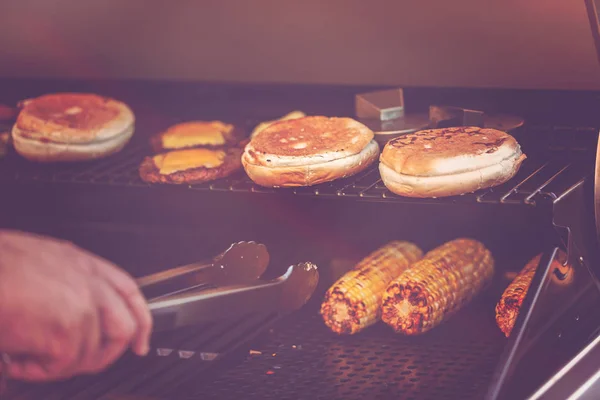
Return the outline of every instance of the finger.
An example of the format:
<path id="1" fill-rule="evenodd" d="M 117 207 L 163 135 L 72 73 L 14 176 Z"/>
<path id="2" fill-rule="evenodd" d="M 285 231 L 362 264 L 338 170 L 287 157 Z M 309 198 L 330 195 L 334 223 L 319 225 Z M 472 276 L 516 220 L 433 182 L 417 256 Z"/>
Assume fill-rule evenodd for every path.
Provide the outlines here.
<path id="1" fill-rule="evenodd" d="M 13 362 L 6 366 L 7 370 L 7 374 L 9 378 L 17 380 L 33 382 L 43 382 L 52 380 L 57 378 L 53 374 L 49 373 L 49 369 L 38 362 L 33 360 L 24 360 L 26 361 Z"/>
<path id="2" fill-rule="evenodd" d="M 94 373 L 98 371 L 98 354 L 103 341 L 103 328 L 101 324 L 100 317 L 99 304 L 104 303 L 107 296 L 105 292 L 109 290 L 106 286 L 103 281 L 95 279 L 88 283 L 91 294 L 91 309 L 86 316 L 86 319 L 81 328 L 82 342 L 77 365 L 77 373 Z"/>
<path id="3" fill-rule="evenodd" d="M 43 357 L 18 356 L 20 357 L 12 357 L 11 362 L 5 365 L 8 377 L 12 379 L 33 382 L 43 382 L 69 378 L 75 375 L 77 372 L 73 362 L 67 362 L 63 359 Z"/>
<path id="4" fill-rule="evenodd" d="M 146 301 L 134 279 L 128 274 L 114 265 L 98 257 L 94 257 L 94 261 L 92 264 L 92 270 L 94 274 L 107 281 L 126 303 L 129 309 L 135 318 L 137 327 L 136 335 L 132 344 L 132 350 L 139 355 L 146 355 L 149 350 L 149 343 L 152 330 L 152 318 Z"/>
<path id="5" fill-rule="evenodd" d="M 109 285 L 105 283 L 99 286 L 102 296 L 98 305 L 98 310 L 99 322 L 102 334 L 102 342 L 98 349 L 94 362 L 93 371 L 96 372 L 103 369 L 118 359 L 126 350 L 130 346 L 136 335 L 136 322 L 134 317 L 121 296 Z"/>

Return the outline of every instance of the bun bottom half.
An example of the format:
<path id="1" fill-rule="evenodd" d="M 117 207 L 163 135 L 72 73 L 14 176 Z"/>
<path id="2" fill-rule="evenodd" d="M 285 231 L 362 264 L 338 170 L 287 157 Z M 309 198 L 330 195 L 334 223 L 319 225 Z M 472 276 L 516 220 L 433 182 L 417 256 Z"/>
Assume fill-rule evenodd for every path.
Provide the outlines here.
<path id="1" fill-rule="evenodd" d="M 92 160 L 105 157 L 121 151 L 130 140 L 134 132 L 134 125 L 131 125 L 121 133 L 109 139 L 101 141 L 83 144 L 73 144 L 50 142 L 44 142 L 22 136 L 17 128 L 13 128 L 12 135 L 13 145 L 16 151 L 22 156 L 30 161 L 41 162 L 71 162 Z"/>
<path id="2" fill-rule="evenodd" d="M 243 166 L 247 174 L 253 182 L 261 186 L 270 187 L 290 187 L 311 186 L 351 176 L 364 170 L 376 161 L 379 156 L 379 145 L 373 140 L 359 153 L 354 155 L 331 161 L 306 165 L 292 166 L 270 167 L 252 164 L 243 155 L 242 160 Z"/>
<path id="3" fill-rule="evenodd" d="M 434 176 L 417 176 L 400 174 L 380 161 L 379 167 L 380 175 L 385 186 L 392 192 L 400 196 L 418 198 L 427 198 L 446 197 L 470 193 L 483 189 L 497 186 L 506 182 L 515 176 L 526 156 L 520 152 L 499 163 L 471 171 L 454 174 Z"/>

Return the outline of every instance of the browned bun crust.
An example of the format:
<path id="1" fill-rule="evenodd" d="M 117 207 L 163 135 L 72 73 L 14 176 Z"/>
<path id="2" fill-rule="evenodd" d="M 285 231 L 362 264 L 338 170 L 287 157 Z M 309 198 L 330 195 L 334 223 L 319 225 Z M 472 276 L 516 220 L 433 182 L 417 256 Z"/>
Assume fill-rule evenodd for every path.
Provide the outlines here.
<path id="1" fill-rule="evenodd" d="M 167 175 L 160 174 L 159 170 L 154 161 L 153 157 L 145 157 L 139 168 L 139 173 L 142 180 L 149 183 L 186 184 L 190 184 L 207 182 L 226 177 L 241 169 L 241 155 L 243 150 L 240 146 L 226 149 L 226 155 L 222 165 L 214 168 L 206 168 L 202 167 L 189 169 L 172 173 Z"/>
<path id="2" fill-rule="evenodd" d="M 441 197 L 462 194 L 499 185 L 511 179 L 517 172 L 525 158 L 517 141 L 509 134 L 493 129 L 473 127 L 448 128 L 425 130 L 402 136 L 388 142 L 381 155 L 379 168 L 383 182 L 390 191 L 399 195 L 410 197 Z"/>
<path id="3" fill-rule="evenodd" d="M 211 123 L 207 121 L 188 121 L 171 126 L 166 130 L 150 137 L 150 143 L 153 150 L 157 153 L 179 149 L 200 148 L 217 149 L 221 149 L 238 145 L 238 142 L 244 138 L 244 130 L 238 126 L 234 125 L 232 130 L 228 132 L 222 132 L 225 142 L 221 145 L 212 145 L 208 144 L 202 145 L 192 145 L 173 148 L 165 148 L 163 144 L 163 136 L 171 130 L 180 129 L 194 129 L 189 125 L 196 123 Z M 211 121 L 214 122 L 223 123 L 220 121 Z"/>
<path id="4" fill-rule="evenodd" d="M 76 93 L 60 93 L 46 95 L 21 102 L 21 110 L 12 129 L 12 137 L 15 149 L 20 155 L 32 161 L 43 162 L 51 162 L 80 161 L 101 158 L 118 152 L 128 143 L 135 130 L 135 117 L 130 108 L 122 102 L 92 94 Z"/>
<path id="5" fill-rule="evenodd" d="M 78 93 L 59 93 L 45 95 L 37 98 L 26 100 L 21 103 L 22 108 L 17 118 L 15 126 L 24 138 L 49 142 L 72 144 L 81 144 L 107 140 L 120 134 L 134 124 L 135 120 L 133 113 L 127 105 L 116 100 L 92 94 Z"/>
<path id="6" fill-rule="evenodd" d="M 256 184 L 267 187 L 288 187 L 311 186 L 351 176 L 365 169 L 374 163 L 377 159 L 379 155 L 379 146 L 373 139 L 360 153 L 340 159 L 314 164 L 295 166 L 290 166 L 272 167 L 253 164 L 251 159 L 245 153 L 242 157 L 242 162 L 245 170 L 248 175 Z"/>
<path id="7" fill-rule="evenodd" d="M 374 136 L 373 132 L 364 125 L 350 118 L 332 118 L 320 116 L 311 116 L 301 118 L 276 122 L 270 125 L 252 138 L 245 151 L 248 162 L 254 165 L 272 167 L 300 166 L 331 161 L 358 154 L 371 142 Z"/>

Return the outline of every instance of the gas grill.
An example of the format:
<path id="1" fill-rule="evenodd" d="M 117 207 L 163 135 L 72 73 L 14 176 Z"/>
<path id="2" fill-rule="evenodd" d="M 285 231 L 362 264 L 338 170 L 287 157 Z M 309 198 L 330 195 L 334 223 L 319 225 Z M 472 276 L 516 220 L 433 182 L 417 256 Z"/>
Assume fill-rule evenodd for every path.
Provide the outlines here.
<path id="1" fill-rule="evenodd" d="M 128 354 L 102 374 L 42 385 L 11 382 L 5 399 L 312 399 L 438 399 L 523 398 L 536 390 L 598 335 L 600 294 L 592 273 L 598 265 L 592 200 L 594 168 L 600 123 L 596 116 L 600 98 L 590 93 L 405 88 L 406 105 L 420 112 L 433 103 L 494 110 L 521 115 L 527 123 L 513 132 L 529 158 L 514 179 L 496 188 L 445 199 L 408 199 L 391 194 L 383 185 L 375 167 L 349 178 L 309 188 L 269 189 L 254 185 L 243 173 L 202 185 L 149 185 L 139 179 L 137 168 L 143 157 L 150 154 L 147 137 L 183 119 L 219 118 L 249 127 L 295 108 L 314 114 L 352 116 L 354 94 L 379 88 L 350 87 L 266 86 L 135 82 L 5 81 L 1 102 L 14 103 L 17 99 L 53 91 L 90 91 L 118 98 L 132 105 L 137 117 L 135 138 L 121 153 L 96 162 L 64 165 L 35 165 L 12 153 L 0 162 L 1 207 L 0 226 L 36 231 L 67 238 L 122 265 L 136 277 L 210 256 L 235 241 L 251 240 L 266 244 L 271 254 L 269 273 L 276 277 L 291 264 L 310 260 L 320 267 L 321 281 L 310 302 L 294 314 L 257 314 L 153 335 L 151 354 L 144 360 Z M 340 259 L 353 262 L 391 239 L 409 239 L 428 249 L 459 236 L 471 236 L 484 242 L 496 257 L 498 273 L 492 286 L 447 322 L 420 337 L 401 337 L 380 323 L 354 336 L 342 337 L 329 332 L 317 313 L 324 292 L 340 274 Z M 544 254 L 513 335 L 506 340 L 494 323 L 494 307 L 509 282 L 504 272 L 520 270 L 527 260 L 540 252 Z M 550 264 L 559 247 L 567 252 L 576 277 L 574 284 L 563 290 L 552 285 Z"/>

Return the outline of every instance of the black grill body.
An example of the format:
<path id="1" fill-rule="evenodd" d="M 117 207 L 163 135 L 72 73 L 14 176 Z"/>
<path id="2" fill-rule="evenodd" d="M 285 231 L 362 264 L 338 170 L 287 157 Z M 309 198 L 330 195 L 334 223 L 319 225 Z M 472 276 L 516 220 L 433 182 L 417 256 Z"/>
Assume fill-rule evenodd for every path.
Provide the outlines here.
<path id="1" fill-rule="evenodd" d="M 519 270 L 530 258 L 542 251 L 548 265 L 555 248 L 569 249 L 569 231 L 557 227 L 557 210 L 576 208 L 577 212 L 560 211 L 569 225 L 582 219 L 592 201 L 589 186 L 597 144 L 599 95 L 594 93 L 405 89 L 407 108 L 418 113 L 434 103 L 518 114 L 526 119 L 526 125 L 514 133 L 529 158 L 513 180 L 491 190 L 445 199 L 404 199 L 387 192 L 374 167 L 350 178 L 312 188 L 275 190 L 256 187 L 243 173 L 208 184 L 185 186 L 151 186 L 138 179 L 137 165 L 149 152 L 148 137 L 173 123 L 188 119 L 222 119 L 249 127 L 297 108 L 311 114 L 352 115 L 353 95 L 374 88 L 283 86 L 252 86 L 142 82 L 4 81 L 1 101 L 10 102 L 51 91 L 91 91 L 128 101 L 138 118 L 133 141 L 119 154 L 97 162 L 47 166 L 28 163 L 13 153 L 0 162 L 0 227 L 24 229 L 66 238 L 117 262 L 136 276 L 203 259 L 242 239 L 265 243 L 273 257 L 269 273 L 280 274 L 289 264 L 313 260 L 321 269 L 321 284 L 308 306 L 291 316 L 257 314 L 241 321 L 226 321 L 155 335 L 152 354 L 144 361 L 128 354 L 105 373 L 42 386 L 11 382 L 7 399 L 300 399 L 436 399 L 525 398 L 593 337 L 600 322 L 592 311 L 600 298 L 588 285 L 570 305 L 571 313 L 566 313 L 543 330 L 539 324 L 519 322 L 525 336 L 557 329 L 526 348 L 506 340 L 494 324 L 494 305 L 509 281 L 504 272 Z M 463 310 L 441 326 L 420 337 L 399 337 L 380 323 L 353 337 L 340 337 L 328 331 L 318 317 L 318 306 L 323 293 L 339 274 L 333 266 L 338 259 L 355 260 L 392 239 L 413 240 L 426 250 L 462 235 L 481 239 L 495 255 L 498 272 L 491 287 Z M 529 296 L 528 308 L 549 310 L 542 301 Z M 587 249 L 595 249 L 586 227 L 579 227 Z M 582 201 L 562 207 L 578 190 L 585 194 Z M 539 272 L 534 285 L 543 287 L 544 277 Z M 510 356 L 512 348 L 518 356 L 527 353 L 524 361 Z M 596 255 L 585 254 L 589 266 Z M 573 311 L 581 323 L 573 324 Z"/>

